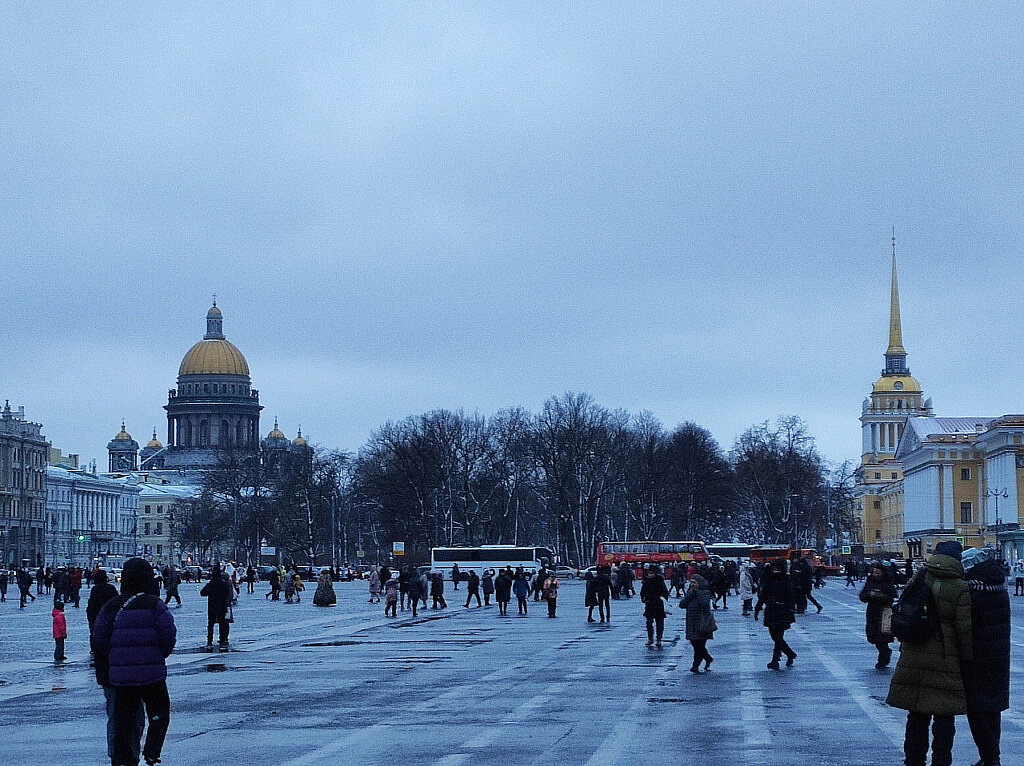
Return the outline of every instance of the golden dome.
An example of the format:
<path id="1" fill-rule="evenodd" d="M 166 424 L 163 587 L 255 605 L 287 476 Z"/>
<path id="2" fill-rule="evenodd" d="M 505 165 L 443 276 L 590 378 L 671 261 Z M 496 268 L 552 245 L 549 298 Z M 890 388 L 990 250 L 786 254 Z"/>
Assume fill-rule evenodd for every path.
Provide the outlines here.
<path id="1" fill-rule="evenodd" d="M 221 309 L 214 303 L 207 313 L 207 319 L 211 319 L 222 318 L 223 316 Z"/>
<path id="2" fill-rule="evenodd" d="M 115 441 L 133 441 L 132 436 L 126 431 L 124 422 L 122 422 L 122 426 L 121 430 L 114 438 Z"/>
<path id="3" fill-rule="evenodd" d="M 892 376 L 894 375 L 887 375 L 882 377 L 873 384 L 872 393 L 907 393 L 918 394 L 922 392 L 920 384 L 916 379 L 908 375 Z"/>
<path id="4" fill-rule="evenodd" d="M 158 440 L 156 435 L 156 431 L 154 430 L 152 439 L 147 443 L 146 447 L 152 449 L 162 449 L 163 447 L 162 443 Z"/>
<path id="5" fill-rule="evenodd" d="M 283 432 L 279 430 L 278 425 L 276 418 L 275 417 L 274 427 L 272 431 L 268 434 L 267 439 L 272 440 L 287 440 L 287 438 Z"/>
<path id="6" fill-rule="evenodd" d="M 179 376 L 186 375 L 202 375 L 219 374 L 249 376 L 249 370 L 246 359 L 238 349 L 230 342 L 222 338 L 200 340 L 186 353 L 179 368 Z"/>
<path id="7" fill-rule="evenodd" d="M 297 437 L 293 440 L 292 444 L 295 446 L 300 446 L 304 447 L 309 445 L 306 440 L 302 435 L 301 428 L 299 428 Z"/>

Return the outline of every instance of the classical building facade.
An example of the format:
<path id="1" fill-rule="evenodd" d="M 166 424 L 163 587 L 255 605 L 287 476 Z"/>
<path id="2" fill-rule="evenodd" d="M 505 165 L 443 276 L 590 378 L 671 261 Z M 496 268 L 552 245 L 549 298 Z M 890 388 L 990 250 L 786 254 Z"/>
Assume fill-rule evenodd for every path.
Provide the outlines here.
<path id="1" fill-rule="evenodd" d="M 125 424 L 122 420 L 121 430 L 107 445 L 110 472 L 124 472 L 133 471 L 138 468 L 138 459 L 139 445 L 125 429 Z"/>
<path id="2" fill-rule="evenodd" d="M 46 501 L 45 562 L 54 565 L 61 564 L 119 566 L 136 553 L 137 544 L 136 531 L 140 490 L 133 478 L 113 479 L 68 466 L 52 465 L 46 468 Z"/>
<path id="3" fill-rule="evenodd" d="M 256 450 L 259 440 L 260 405 L 258 391 L 252 388 L 248 365 L 244 356 L 223 334 L 223 312 L 214 304 L 207 313 L 207 333 L 185 355 L 179 367 L 176 387 L 168 391 L 166 449 L 163 454 L 164 468 L 199 469 L 216 465 L 216 449 Z"/>
<path id="4" fill-rule="evenodd" d="M 25 420 L 24 407 L 13 413 L 8 400 L 0 414 L 0 549 L 4 565 L 19 565 L 24 562 L 36 567 L 43 562 L 45 543 L 46 470 L 49 445 L 41 433 L 41 424 Z"/>
<path id="5" fill-rule="evenodd" d="M 202 492 L 199 487 L 182 484 L 164 484 L 154 481 L 140 483 L 138 540 L 140 548 L 140 555 L 158 567 L 170 564 L 182 564 L 180 545 L 177 540 L 179 528 L 175 527 L 175 522 L 179 505 L 199 496 Z"/>
<path id="6" fill-rule="evenodd" d="M 919 558 L 928 556 L 940 541 L 954 539 L 966 546 L 994 546 L 1012 563 L 1024 557 L 1024 414 L 999 417 L 935 417 L 930 399 L 924 399 L 920 384 L 910 375 L 903 343 L 894 252 L 890 320 L 890 340 L 882 376 L 873 386 L 871 397 L 864 403 L 861 418 L 863 452 L 855 486 L 868 555 L 897 555 Z"/>

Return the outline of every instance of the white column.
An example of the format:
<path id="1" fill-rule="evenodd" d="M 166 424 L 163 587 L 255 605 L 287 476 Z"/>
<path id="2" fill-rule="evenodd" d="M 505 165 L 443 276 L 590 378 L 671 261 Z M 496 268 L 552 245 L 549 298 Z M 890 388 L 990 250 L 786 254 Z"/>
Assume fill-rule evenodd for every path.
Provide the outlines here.
<path id="1" fill-rule="evenodd" d="M 942 466 L 941 478 L 942 482 L 942 513 L 940 517 L 942 528 L 952 528 L 956 525 L 953 513 L 953 466 L 950 464 Z"/>

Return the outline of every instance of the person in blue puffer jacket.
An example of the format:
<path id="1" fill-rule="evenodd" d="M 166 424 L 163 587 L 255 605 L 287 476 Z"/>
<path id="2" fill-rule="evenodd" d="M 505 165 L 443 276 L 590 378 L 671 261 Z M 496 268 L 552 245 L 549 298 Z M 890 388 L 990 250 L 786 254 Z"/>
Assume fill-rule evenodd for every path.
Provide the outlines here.
<path id="1" fill-rule="evenodd" d="M 142 754 L 147 764 L 158 764 L 169 723 L 170 702 L 166 684 L 166 658 L 174 651 L 176 630 L 172 616 L 160 597 L 152 566 L 143 559 L 134 558 L 125 563 L 122 574 L 122 593 L 105 604 L 96 617 L 91 634 L 91 642 L 95 657 L 98 682 L 106 681 L 114 690 L 114 750 L 111 760 L 112 766 L 127 766 L 137 763 L 131 751 L 139 752 L 137 743 L 132 748 L 133 722 L 140 705 L 144 705 L 149 726 Z"/>

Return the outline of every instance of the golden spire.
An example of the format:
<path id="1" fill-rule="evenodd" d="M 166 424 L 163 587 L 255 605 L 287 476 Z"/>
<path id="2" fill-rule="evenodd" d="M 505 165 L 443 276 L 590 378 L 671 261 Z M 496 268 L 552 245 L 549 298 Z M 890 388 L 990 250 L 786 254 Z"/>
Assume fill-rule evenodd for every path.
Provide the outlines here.
<path id="1" fill-rule="evenodd" d="M 889 344 L 886 354 L 907 354 L 903 346 L 897 268 L 895 242 L 895 233 L 893 228 L 892 248 L 891 298 Z"/>

